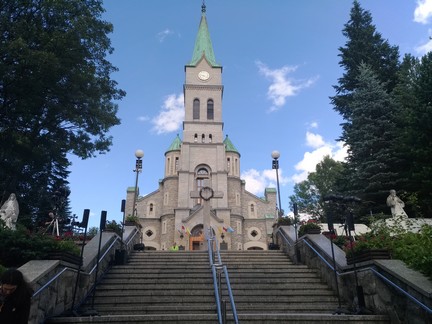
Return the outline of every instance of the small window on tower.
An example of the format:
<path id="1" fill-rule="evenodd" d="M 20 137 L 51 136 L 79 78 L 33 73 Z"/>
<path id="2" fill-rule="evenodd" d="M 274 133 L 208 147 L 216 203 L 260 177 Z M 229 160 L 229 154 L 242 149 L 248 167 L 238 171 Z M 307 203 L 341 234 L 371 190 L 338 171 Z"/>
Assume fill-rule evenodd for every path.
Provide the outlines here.
<path id="1" fill-rule="evenodd" d="M 193 104 L 193 119 L 195 120 L 199 120 L 200 118 L 200 103 L 199 99 L 194 99 Z"/>
<path id="2" fill-rule="evenodd" d="M 207 119 L 209 120 L 213 120 L 214 118 L 214 105 L 213 100 L 209 99 L 207 102 Z"/>
<path id="3" fill-rule="evenodd" d="M 210 133 L 209 138 L 209 143 L 212 143 L 212 136 Z"/>
<path id="4" fill-rule="evenodd" d="M 194 136 L 194 142 L 197 142 L 198 138 L 198 136 L 196 133 Z"/>
<path id="5" fill-rule="evenodd" d="M 202 143 L 205 143 L 205 136 L 206 135 L 202 134 Z"/>

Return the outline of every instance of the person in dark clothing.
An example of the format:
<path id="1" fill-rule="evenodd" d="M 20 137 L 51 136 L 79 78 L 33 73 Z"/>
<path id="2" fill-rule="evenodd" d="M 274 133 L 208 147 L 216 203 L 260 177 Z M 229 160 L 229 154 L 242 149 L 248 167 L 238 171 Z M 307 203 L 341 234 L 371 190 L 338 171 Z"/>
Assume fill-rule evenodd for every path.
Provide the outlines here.
<path id="1" fill-rule="evenodd" d="M 32 290 L 29 284 L 25 280 L 22 273 L 18 270 L 12 268 L 7 270 L 0 276 L 0 323 L 5 324 L 27 324 L 29 316 L 31 303 Z"/>

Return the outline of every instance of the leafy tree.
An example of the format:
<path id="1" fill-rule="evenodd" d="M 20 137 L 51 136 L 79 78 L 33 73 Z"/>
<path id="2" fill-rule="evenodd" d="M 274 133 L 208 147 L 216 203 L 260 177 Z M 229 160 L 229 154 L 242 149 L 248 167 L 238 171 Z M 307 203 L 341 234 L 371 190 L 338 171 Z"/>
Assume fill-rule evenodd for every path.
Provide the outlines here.
<path id="1" fill-rule="evenodd" d="M 113 139 L 106 134 L 110 128 L 121 123 L 116 115 L 118 107 L 112 101 L 121 99 L 125 94 L 109 76 L 117 69 L 106 58 L 107 54 L 113 51 L 107 34 L 112 32 L 112 25 L 102 20 L 101 15 L 104 11 L 101 0 L 63 0 L 49 1 L 27 0 L 3 0 L 0 4 L 0 140 L 0 187 L 2 194 L 1 201 L 5 200 L 11 192 L 15 192 L 20 200 L 20 215 L 28 217 L 45 213 L 50 207 L 50 196 L 57 188 L 67 185 L 68 167 L 70 163 L 66 155 L 71 153 L 85 159 L 108 151 Z"/>
<path id="2" fill-rule="evenodd" d="M 350 15 L 350 20 L 344 25 L 343 34 L 347 39 L 345 46 L 339 48 L 340 66 L 345 70 L 343 75 L 338 81 L 338 85 L 334 86 L 337 94 L 331 98 L 335 110 L 340 113 L 345 120 L 350 120 L 351 116 L 351 111 L 348 106 L 353 91 L 357 88 L 358 84 L 359 67 L 361 63 L 368 64 L 377 76 L 378 80 L 385 83 L 385 90 L 388 92 L 393 89 L 397 81 L 397 74 L 399 63 L 399 54 L 398 47 L 390 45 L 387 40 L 383 39 L 380 33 L 377 32 L 375 27 L 372 22 L 372 17 L 369 11 L 363 9 L 357 0 L 354 0 Z"/>
<path id="3" fill-rule="evenodd" d="M 323 202 L 322 197 L 330 193 L 334 193 L 339 192 L 338 186 L 344 166 L 342 162 L 335 161 L 329 156 L 325 156 L 321 162 L 317 164 L 316 171 L 309 174 L 307 179 L 294 185 L 294 195 L 289 196 L 291 208 L 295 202 L 297 203 L 299 211 L 313 216 L 313 218 L 325 220 L 325 214 L 328 206 Z"/>

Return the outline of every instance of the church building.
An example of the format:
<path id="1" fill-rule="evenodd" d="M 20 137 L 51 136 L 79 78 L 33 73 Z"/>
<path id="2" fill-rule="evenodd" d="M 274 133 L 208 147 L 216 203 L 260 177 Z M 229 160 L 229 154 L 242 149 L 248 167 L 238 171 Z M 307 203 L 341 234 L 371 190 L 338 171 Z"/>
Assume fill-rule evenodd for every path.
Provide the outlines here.
<path id="1" fill-rule="evenodd" d="M 222 67 L 216 61 L 206 19 L 206 8 L 203 3 L 201 18 L 192 57 L 185 67 L 184 100 L 185 113 L 182 138 L 178 134 L 165 153 L 164 177 L 159 182 L 158 190 L 144 196 L 136 196 L 135 187 L 127 188 L 126 215 L 138 215 L 142 228 L 142 236 L 146 249 L 167 250 L 175 243 L 183 250 L 206 250 L 206 236 L 210 227 L 218 239 L 221 249 L 234 250 L 267 249 L 271 241 L 272 227 L 277 217 L 276 189 L 267 187 L 263 197 L 259 197 L 245 190 L 245 181 L 240 178 L 240 153 L 227 135 L 223 134 L 222 103 L 223 96 Z M 136 199 L 135 210 L 133 204 Z"/>

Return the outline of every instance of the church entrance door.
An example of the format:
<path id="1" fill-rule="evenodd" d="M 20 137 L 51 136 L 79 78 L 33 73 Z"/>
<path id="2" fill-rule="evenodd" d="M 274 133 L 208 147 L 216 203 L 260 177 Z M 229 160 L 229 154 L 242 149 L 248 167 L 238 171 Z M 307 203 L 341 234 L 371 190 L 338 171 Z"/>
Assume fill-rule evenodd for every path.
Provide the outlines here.
<path id="1" fill-rule="evenodd" d="M 203 225 L 197 225 L 192 229 L 191 234 L 189 240 L 189 249 L 190 251 L 197 250 L 202 250 L 204 245 Z"/>

